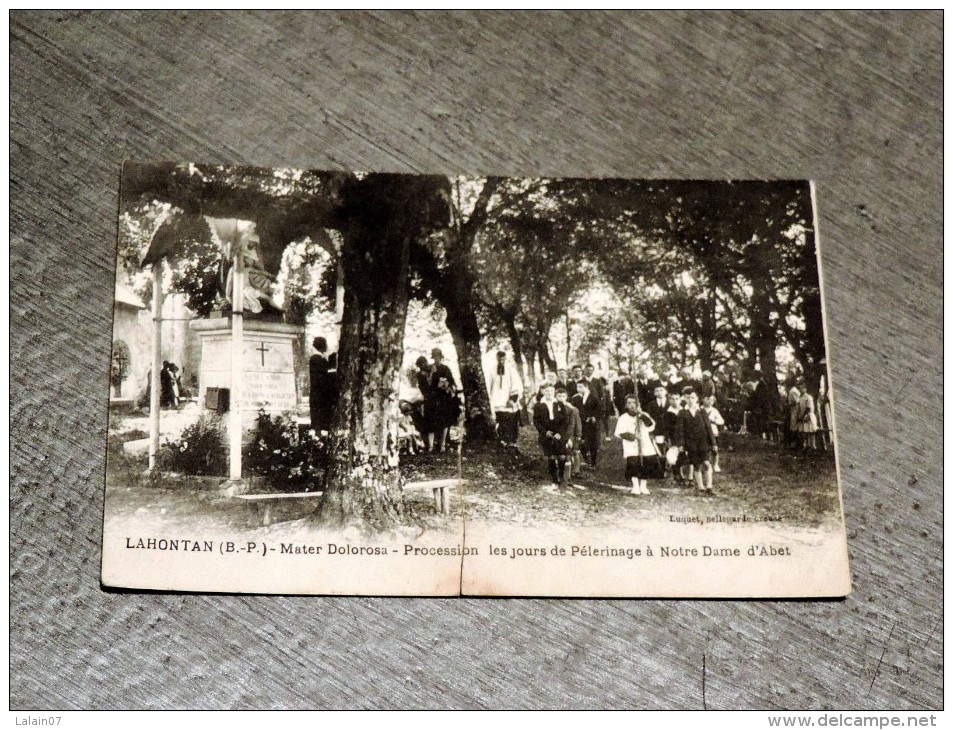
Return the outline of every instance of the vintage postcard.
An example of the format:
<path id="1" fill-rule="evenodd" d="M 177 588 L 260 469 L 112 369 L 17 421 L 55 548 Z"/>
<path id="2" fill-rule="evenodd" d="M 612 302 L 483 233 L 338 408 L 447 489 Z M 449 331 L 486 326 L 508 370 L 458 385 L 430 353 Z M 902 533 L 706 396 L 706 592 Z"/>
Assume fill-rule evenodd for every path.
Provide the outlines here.
<path id="1" fill-rule="evenodd" d="M 714 181 L 428 176 L 128 162 L 122 170 L 109 404 L 102 577 L 104 586 L 163 590 L 344 595 L 642 597 L 837 597 L 850 591 L 820 274 L 814 189 L 808 181 Z"/>

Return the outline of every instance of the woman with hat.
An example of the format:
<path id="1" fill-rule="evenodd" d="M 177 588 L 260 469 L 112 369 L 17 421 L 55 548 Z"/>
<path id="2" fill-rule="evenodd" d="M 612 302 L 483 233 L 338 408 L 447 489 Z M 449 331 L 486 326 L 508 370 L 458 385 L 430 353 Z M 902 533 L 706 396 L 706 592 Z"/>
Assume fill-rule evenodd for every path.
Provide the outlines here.
<path id="1" fill-rule="evenodd" d="M 438 348 L 434 348 L 431 353 L 433 363 L 431 371 L 429 392 L 425 396 L 425 412 L 427 416 L 428 426 L 433 439 L 433 450 L 441 452 L 445 449 L 447 436 L 449 428 L 456 423 L 460 413 L 460 408 L 454 376 L 449 368 L 443 361 L 443 352 Z"/>

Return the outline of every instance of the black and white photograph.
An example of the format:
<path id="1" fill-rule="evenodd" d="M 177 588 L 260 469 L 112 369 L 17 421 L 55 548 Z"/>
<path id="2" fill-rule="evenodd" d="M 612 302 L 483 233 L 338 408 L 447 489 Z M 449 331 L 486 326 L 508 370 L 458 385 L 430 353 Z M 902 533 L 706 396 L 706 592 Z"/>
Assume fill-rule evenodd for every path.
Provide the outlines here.
<path id="1" fill-rule="evenodd" d="M 944 702 L 944 15 L 937 10 L 15 10 L 10 13 L 10 417 L 10 707 L 17 724 L 71 723 L 71 710 L 745 710 L 741 725 L 870 724 L 928 725 Z"/>
<path id="2" fill-rule="evenodd" d="M 426 595 L 509 595 L 834 596 L 849 592 L 812 184 L 806 181 L 715 181 L 481 177 L 327 172 L 178 163 L 125 163 L 121 178 L 104 520 L 103 581 L 110 586 L 209 591 Z"/>

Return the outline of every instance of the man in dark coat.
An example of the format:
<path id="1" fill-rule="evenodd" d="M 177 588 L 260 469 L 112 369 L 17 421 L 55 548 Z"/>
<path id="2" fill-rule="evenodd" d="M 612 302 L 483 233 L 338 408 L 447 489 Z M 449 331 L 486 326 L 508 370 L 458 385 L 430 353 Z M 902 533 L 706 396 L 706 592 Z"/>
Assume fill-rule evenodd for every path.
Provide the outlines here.
<path id="1" fill-rule="evenodd" d="M 160 407 L 168 408 L 175 405 L 175 398 L 173 374 L 169 361 L 164 361 L 160 373 Z"/>
<path id="2" fill-rule="evenodd" d="M 331 411 L 333 406 L 332 393 L 332 378 L 330 372 L 330 363 L 326 355 L 328 349 L 325 337 L 315 337 L 312 344 L 316 352 L 311 357 L 309 361 L 309 397 L 311 429 L 318 433 L 329 430 L 331 419 Z"/>
<path id="3" fill-rule="evenodd" d="M 654 391 L 657 385 L 661 384 L 661 381 L 654 377 L 650 377 L 647 367 L 640 367 L 637 371 L 637 376 L 635 382 L 636 394 L 639 400 L 641 409 L 647 411 L 648 404 L 654 399 Z"/>
<path id="4" fill-rule="evenodd" d="M 579 410 L 573 406 L 568 399 L 568 394 L 564 387 L 556 386 L 555 399 L 569 410 L 573 426 L 570 433 L 571 447 L 567 447 L 567 461 L 569 468 L 569 477 L 566 482 L 568 486 L 572 486 L 581 490 L 585 490 L 585 486 L 573 484 L 572 477 L 580 473 L 582 460 L 580 447 L 583 442 L 582 422 Z"/>
<path id="5" fill-rule="evenodd" d="M 756 375 L 756 386 L 750 397 L 749 408 L 751 412 L 751 419 L 749 423 L 749 431 L 763 439 L 767 439 L 771 429 L 771 422 L 775 416 L 775 402 L 777 398 L 772 396 L 770 387 L 766 383 L 760 371 Z"/>
<path id="6" fill-rule="evenodd" d="M 574 407 L 579 410 L 582 423 L 582 435 L 583 441 L 582 448 L 583 456 L 592 467 L 597 466 L 598 454 L 600 442 L 600 426 L 602 415 L 602 404 L 591 392 L 588 383 L 583 381 L 578 384 L 578 391 L 571 401 Z"/>
<path id="7" fill-rule="evenodd" d="M 621 414 L 625 412 L 625 400 L 628 395 L 636 394 L 636 386 L 626 369 L 620 369 L 619 376 L 612 385 L 612 400 L 615 406 L 617 413 Z"/>
<path id="8" fill-rule="evenodd" d="M 584 369 L 584 380 L 588 383 L 591 395 L 595 396 L 598 400 L 601 408 L 603 407 L 608 397 L 606 381 L 601 377 L 595 375 L 595 367 L 591 364 L 587 364 Z"/>
<path id="9" fill-rule="evenodd" d="M 684 395 L 686 390 L 690 389 L 700 396 L 701 390 L 701 381 L 695 378 L 693 369 L 687 366 L 682 369 L 682 378 L 679 384 L 680 391 Z"/>
<path id="10" fill-rule="evenodd" d="M 548 385 L 555 387 L 553 388 L 566 387 L 564 386 L 560 386 L 557 380 L 557 375 L 553 371 L 549 371 L 544 375 L 544 380 L 539 387 L 535 396 L 534 403 L 537 403 L 542 400 L 544 388 Z"/>
<path id="11" fill-rule="evenodd" d="M 563 388 L 567 389 L 567 395 L 568 393 L 568 385 L 570 381 L 569 376 L 568 370 L 564 368 L 560 368 L 556 370 L 557 378 L 555 384 L 557 388 Z"/>
<path id="12" fill-rule="evenodd" d="M 682 396 L 673 392 L 667 392 L 667 409 L 664 414 L 662 430 L 669 447 L 675 445 L 678 425 L 678 418 L 682 410 Z M 677 482 L 685 482 L 689 467 L 682 457 L 676 467 L 672 471 L 673 478 Z"/>
<path id="13" fill-rule="evenodd" d="M 432 363 L 430 380 L 429 401 L 425 401 L 425 409 L 429 425 L 433 432 L 432 442 L 434 451 L 441 452 L 445 450 L 450 428 L 458 421 L 461 412 L 455 379 L 451 370 L 443 361 L 444 357 L 440 348 L 433 348 L 431 352 Z"/>
<path id="14" fill-rule="evenodd" d="M 568 395 L 570 399 L 578 392 L 577 388 L 577 384 L 584 379 L 582 366 L 576 365 L 572 367 L 570 379 L 566 386 Z"/>
<path id="15" fill-rule="evenodd" d="M 681 395 L 681 379 L 678 374 L 678 372 L 674 367 L 670 367 L 667 371 L 666 375 L 662 380 L 662 382 L 666 387 L 668 395 L 677 394 Z"/>
<path id="16" fill-rule="evenodd" d="M 653 436 L 660 449 L 663 453 L 667 447 L 671 445 L 669 438 L 670 434 L 666 424 L 668 416 L 668 402 L 666 390 L 663 385 L 659 384 L 654 388 L 654 397 L 647 405 L 644 410 L 652 419 L 656 425 Z"/>
<path id="17" fill-rule="evenodd" d="M 697 392 L 690 390 L 686 393 L 687 402 L 684 409 L 679 413 L 674 443 L 686 454 L 688 464 L 693 468 L 695 485 L 700 492 L 712 493 L 712 459 L 717 447 L 708 412 L 700 406 Z"/>
<path id="18" fill-rule="evenodd" d="M 555 386 L 547 383 L 542 386 L 542 399 L 533 407 L 533 422 L 538 434 L 539 444 L 547 463 L 550 477 L 554 487 L 567 486 L 571 470 L 571 463 L 569 459 L 573 446 L 572 440 L 573 420 L 571 413 L 566 405 L 557 401 L 555 397 Z"/>

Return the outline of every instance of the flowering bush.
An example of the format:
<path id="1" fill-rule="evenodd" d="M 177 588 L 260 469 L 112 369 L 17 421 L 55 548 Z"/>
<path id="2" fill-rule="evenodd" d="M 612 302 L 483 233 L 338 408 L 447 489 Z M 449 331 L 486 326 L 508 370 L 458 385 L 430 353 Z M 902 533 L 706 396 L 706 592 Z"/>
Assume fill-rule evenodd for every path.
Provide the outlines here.
<path id="1" fill-rule="evenodd" d="M 306 487 L 314 485 L 316 478 L 326 465 L 327 453 L 326 439 L 314 436 L 309 430 L 300 434 L 296 421 L 290 417 L 282 415 L 272 415 L 259 410 L 250 446 L 246 447 L 243 460 L 249 472 L 266 478 L 276 489 L 294 491 L 307 491 Z"/>
<path id="2" fill-rule="evenodd" d="M 206 413 L 201 416 L 196 423 L 184 429 L 179 439 L 163 446 L 158 455 L 160 470 L 175 471 L 190 475 L 226 476 L 228 459 L 225 434 L 220 415 L 213 413 Z"/>

